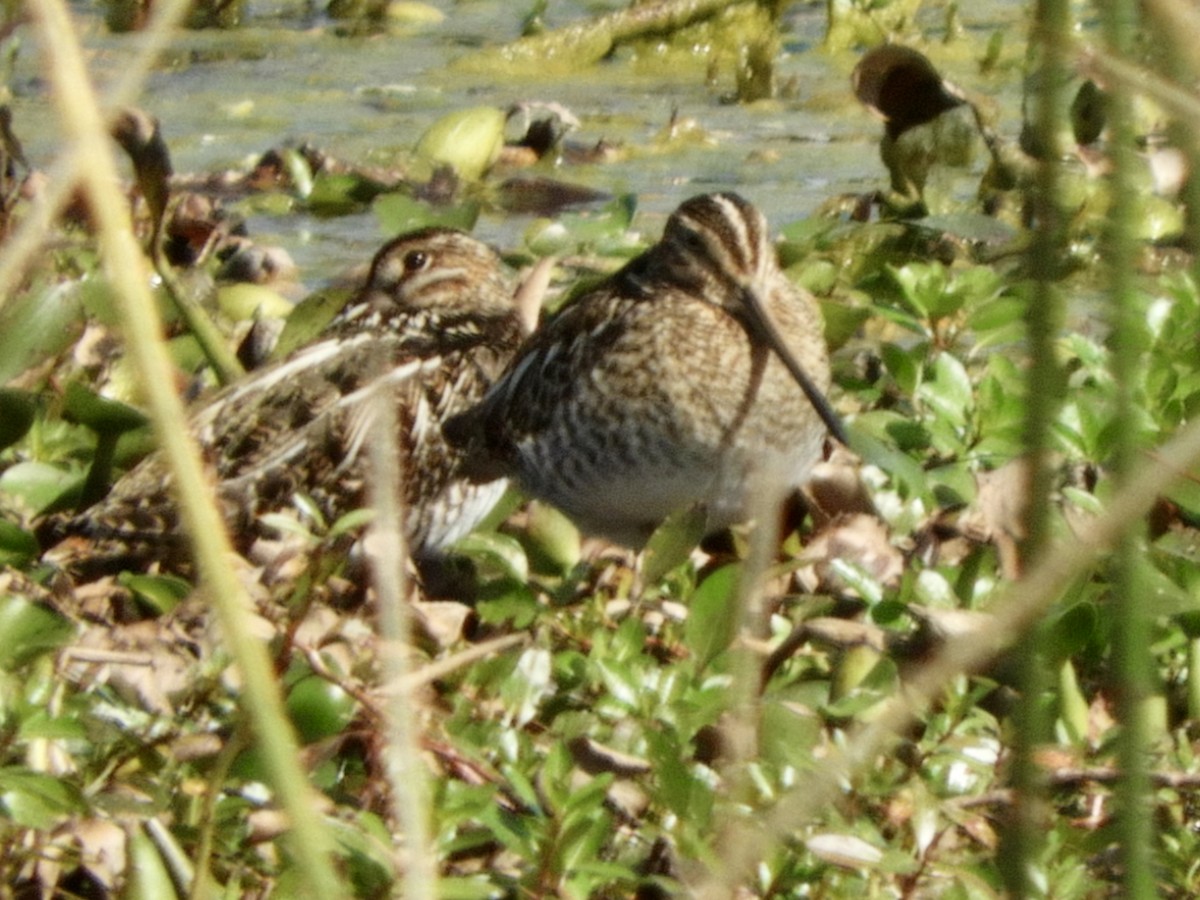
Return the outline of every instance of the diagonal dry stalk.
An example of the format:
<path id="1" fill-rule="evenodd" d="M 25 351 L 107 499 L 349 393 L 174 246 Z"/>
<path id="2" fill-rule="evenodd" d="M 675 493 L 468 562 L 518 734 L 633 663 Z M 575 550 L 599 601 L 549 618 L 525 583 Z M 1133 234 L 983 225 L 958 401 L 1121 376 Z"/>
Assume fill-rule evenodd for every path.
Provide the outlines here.
<path id="1" fill-rule="evenodd" d="M 742 821 L 730 829 L 721 867 L 695 895 L 705 899 L 731 896 L 731 886 L 743 883 L 757 862 L 840 796 L 842 786 L 875 762 L 881 752 L 960 674 L 977 672 L 1037 625 L 1043 615 L 1077 577 L 1086 572 L 1131 529 L 1138 527 L 1159 496 L 1200 462 L 1200 420 L 1187 426 L 1156 452 L 1161 465 L 1143 467 L 1131 476 L 1103 513 L 1072 539 L 1051 545 L 1042 558 L 1025 576 L 1005 589 L 988 610 L 990 619 L 986 627 L 955 638 L 908 679 L 897 694 L 872 716 L 872 721 L 849 732 L 843 748 L 817 766 L 792 789 L 779 798 L 771 812 L 756 823 Z"/>
<path id="2" fill-rule="evenodd" d="M 255 639 L 249 624 L 250 601 L 228 562 L 232 549 L 188 428 L 180 399 L 173 391 L 170 364 L 162 337 L 162 324 L 149 288 L 149 267 L 133 232 L 130 212 L 119 191 L 116 161 L 99 104 L 85 68 L 75 29 L 62 0 L 41 0 L 28 6 L 46 49 L 48 72 L 64 129 L 78 155 L 86 153 L 88 164 L 77 172 L 94 210 L 105 268 L 116 294 L 123 332 L 130 358 L 141 380 L 165 460 L 171 468 L 183 523 L 191 538 L 202 584 L 216 611 L 223 637 L 241 672 L 248 715 L 261 744 L 274 787 L 290 819 L 296 862 L 315 896 L 332 897 L 345 895 L 332 866 L 333 842 L 316 810 L 316 797 L 299 764 L 297 741 L 284 713 L 280 691 L 265 645 Z"/>

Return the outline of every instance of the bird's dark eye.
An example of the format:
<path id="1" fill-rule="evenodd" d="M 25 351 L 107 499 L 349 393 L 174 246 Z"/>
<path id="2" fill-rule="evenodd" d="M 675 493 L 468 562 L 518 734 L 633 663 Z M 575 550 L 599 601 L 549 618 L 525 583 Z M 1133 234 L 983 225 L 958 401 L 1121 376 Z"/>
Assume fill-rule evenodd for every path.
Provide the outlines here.
<path id="1" fill-rule="evenodd" d="M 428 254 L 422 250 L 412 250 L 407 253 L 404 258 L 404 268 L 406 273 L 413 273 L 425 268 L 429 260 Z"/>

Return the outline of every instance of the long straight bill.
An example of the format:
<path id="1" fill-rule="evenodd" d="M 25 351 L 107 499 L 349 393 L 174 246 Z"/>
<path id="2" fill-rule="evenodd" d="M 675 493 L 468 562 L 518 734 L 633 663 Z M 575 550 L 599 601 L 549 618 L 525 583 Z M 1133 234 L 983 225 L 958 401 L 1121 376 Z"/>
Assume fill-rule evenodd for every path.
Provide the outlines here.
<path id="1" fill-rule="evenodd" d="M 849 440 L 844 424 L 823 393 L 815 384 L 788 347 L 760 297 L 759 292 L 749 287 L 742 287 L 744 299 L 752 315 L 751 325 L 774 351 L 791 373 L 833 437 L 844 445 L 849 446 Z"/>

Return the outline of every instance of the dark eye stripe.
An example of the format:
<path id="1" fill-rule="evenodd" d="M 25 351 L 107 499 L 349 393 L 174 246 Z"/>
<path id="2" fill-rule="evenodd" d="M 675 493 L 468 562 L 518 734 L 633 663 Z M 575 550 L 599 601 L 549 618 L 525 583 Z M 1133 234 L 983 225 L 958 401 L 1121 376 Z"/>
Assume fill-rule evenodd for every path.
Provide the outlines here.
<path id="1" fill-rule="evenodd" d="M 765 239 L 765 220 L 754 208 L 735 195 L 718 194 L 695 198 L 679 208 L 668 224 L 668 232 L 673 233 L 682 246 L 691 248 L 691 264 L 709 273 L 709 277 L 722 282 L 740 284 L 759 275 L 760 264 L 774 252 Z"/>

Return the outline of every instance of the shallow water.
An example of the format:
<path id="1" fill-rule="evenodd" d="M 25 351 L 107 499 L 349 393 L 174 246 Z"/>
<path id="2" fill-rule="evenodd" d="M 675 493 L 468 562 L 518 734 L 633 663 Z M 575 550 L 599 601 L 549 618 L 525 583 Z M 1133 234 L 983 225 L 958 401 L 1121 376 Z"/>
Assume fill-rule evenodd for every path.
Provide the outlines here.
<path id="1" fill-rule="evenodd" d="M 852 98 L 848 77 L 858 55 L 823 51 L 824 5 L 794 4 L 787 16 L 777 78 L 794 86 L 789 99 L 750 105 L 729 104 L 722 96 L 732 90 L 732 73 L 722 72 L 717 86 L 706 85 L 702 53 L 691 66 L 630 59 L 628 53 L 569 77 L 518 78 L 460 74 L 446 67 L 473 47 L 516 38 L 522 13 L 501 0 L 433 3 L 446 13 L 445 22 L 407 35 L 339 36 L 334 23 L 314 12 L 312 3 L 250 2 L 245 26 L 227 31 L 180 31 L 168 55 L 150 79 L 139 103 L 161 120 L 177 173 L 244 168 L 264 150 L 304 139 L 342 160 L 384 166 L 405 163 L 418 136 L 434 119 L 455 108 L 545 100 L 567 106 L 582 122 L 570 139 L 589 146 L 604 138 L 629 151 L 621 161 L 536 171 L 615 194 L 633 192 L 639 199 L 639 227 L 656 233 L 663 216 L 689 194 L 734 188 L 762 207 L 775 228 L 806 216 L 835 194 L 870 191 L 887 181 L 876 148 L 881 126 Z M 384 235 L 371 212 L 328 219 L 300 213 L 283 216 L 252 215 L 247 223 L 252 237 L 290 250 L 310 288 L 369 256 Z M 974 64 L 992 32 L 1004 28 L 1020 36 L 1019 3 L 996 2 L 962 13 L 964 36 L 941 49 L 938 20 L 930 19 L 925 50 L 947 76 L 982 94 L 997 97 L 1008 123 L 1003 132 L 1017 133 L 1020 41 L 1009 36 L 1008 70 L 985 78 Z M 38 75 L 38 55 L 29 33 L 19 55 L 13 102 L 16 127 L 34 166 L 47 167 L 58 144 L 48 96 Z M 94 75 L 102 85 L 118 71 L 142 38 L 138 34 L 110 35 L 95 2 L 74 2 Z M 517 246 L 530 218 L 485 212 L 476 231 L 503 247 Z M 674 116 L 695 122 L 705 139 L 656 150 L 654 139 Z M 616 5 L 551 3 L 551 26 Z"/>

